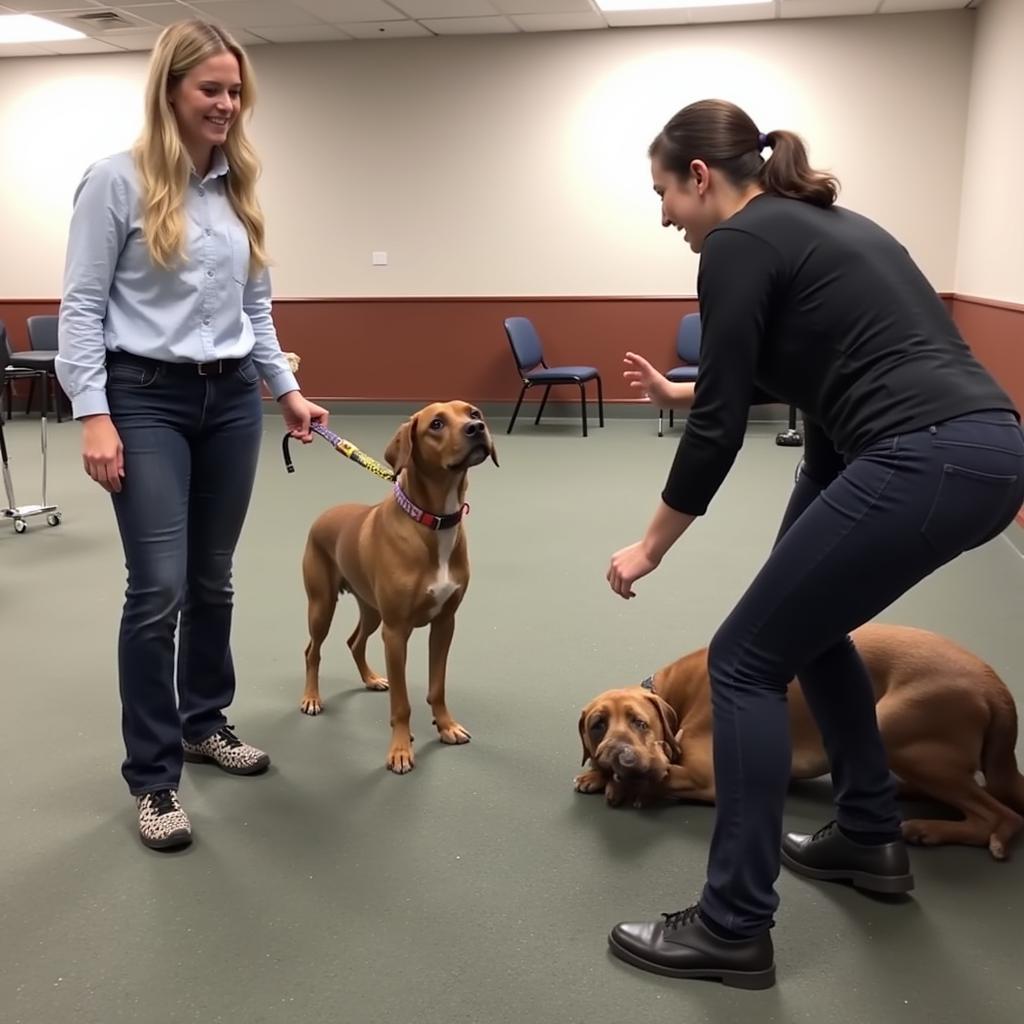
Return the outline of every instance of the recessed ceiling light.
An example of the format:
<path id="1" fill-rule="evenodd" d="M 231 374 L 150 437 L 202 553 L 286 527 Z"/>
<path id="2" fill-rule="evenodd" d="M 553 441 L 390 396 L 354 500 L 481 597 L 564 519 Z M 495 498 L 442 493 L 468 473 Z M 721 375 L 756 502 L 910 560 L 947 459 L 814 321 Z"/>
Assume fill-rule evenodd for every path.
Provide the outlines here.
<path id="1" fill-rule="evenodd" d="M 0 45 L 7 43 L 26 43 L 43 42 L 85 38 L 85 34 L 79 31 L 40 17 L 29 15 L 0 15 Z"/>
<path id="2" fill-rule="evenodd" d="M 747 5 L 770 4 L 774 0 L 594 0 L 601 10 L 610 12 L 617 11 L 680 10 Z"/>

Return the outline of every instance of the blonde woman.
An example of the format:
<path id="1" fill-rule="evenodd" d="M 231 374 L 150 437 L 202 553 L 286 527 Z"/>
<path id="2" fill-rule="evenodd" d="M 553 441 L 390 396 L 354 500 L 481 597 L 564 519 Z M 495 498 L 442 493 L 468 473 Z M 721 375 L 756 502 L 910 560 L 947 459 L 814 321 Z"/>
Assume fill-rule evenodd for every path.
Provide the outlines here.
<path id="1" fill-rule="evenodd" d="M 176 847 L 191 843 L 191 826 L 177 795 L 183 760 L 212 763 L 235 775 L 255 774 L 270 765 L 267 754 L 239 740 L 224 716 L 236 689 L 230 645 L 232 558 L 249 503 L 261 436 L 261 380 L 279 403 L 290 434 L 308 443 L 311 421 L 326 423 L 327 412 L 303 398 L 277 339 L 272 319 L 263 216 L 254 191 L 259 165 L 242 123 L 253 104 L 253 73 L 244 51 L 224 30 L 196 20 L 168 26 L 156 44 L 149 66 L 144 129 L 134 148 L 90 165 L 74 195 L 60 321 L 57 373 L 82 427 L 84 471 L 111 494 L 129 574 L 118 645 L 125 778 L 138 806 L 140 839 L 151 848 Z"/>

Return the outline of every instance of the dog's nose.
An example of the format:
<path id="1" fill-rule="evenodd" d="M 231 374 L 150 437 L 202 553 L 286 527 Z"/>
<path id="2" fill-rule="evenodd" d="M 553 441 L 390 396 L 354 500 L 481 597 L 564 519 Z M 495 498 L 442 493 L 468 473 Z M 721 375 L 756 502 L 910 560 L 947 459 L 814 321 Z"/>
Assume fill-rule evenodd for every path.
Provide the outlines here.
<path id="1" fill-rule="evenodd" d="M 635 750 L 628 746 L 624 746 L 617 751 L 616 758 L 621 767 L 627 769 L 634 767 L 637 763 L 638 758 Z"/>
<path id="2" fill-rule="evenodd" d="M 484 432 L 485 427 L 482 421 L 469 421 L 464 428 L 464 432 L 467 437 L 473 437 Z"/>

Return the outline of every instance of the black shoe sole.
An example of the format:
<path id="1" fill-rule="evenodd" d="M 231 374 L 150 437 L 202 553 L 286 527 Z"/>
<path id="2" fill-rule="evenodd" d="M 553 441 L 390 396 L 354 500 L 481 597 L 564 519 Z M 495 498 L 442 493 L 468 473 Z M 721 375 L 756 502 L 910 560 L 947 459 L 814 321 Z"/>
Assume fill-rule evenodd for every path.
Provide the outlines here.
<path id="1" fill-rule="evenodd" d="M 913 874 L 897 875 L 879 875 L 848 869 L 823 869 L 806 866 L 783 850 L 781 855 L 782 863 L 793 872 L 818 881 L 849 882 L 854 888 L 864 891 L 887 895 L 901 895 L 914 889 Z"/>
<path id="2" fill-rule="evenodd" d="M 140 833 L 139 836 L 140 840 L 147 848 L 160 850 L 186 847 L 193 842 L 191 833 L 186 833 L 178 831 L 160 839 L 148 839 Z"/>
<path id="3" fill-rule="evenodd" d="M 774 965 L 768 969 L 754 972 L 704 969 L 682 969 L 668 967 L 646 960 L 616 943 L 613 937 L 609 936 L 609 946 L 613 954 L 620 959 L 641 969 L 664 976 L 679 979 L 719 981 L 725 986 L 748 990 L 764 990 L 775 986 L 776 970 Z"/>
<path id="4" fill-rule="evenodd" d="M 259 774 L 266 770 L 270 764 L 269 756 L 256 762 L 253 766 L 242 768 L 229 767 L 223 765 L 211 756 L 184 751 L 183 757 L 186 762 L 197 764 L 214 764 L 223 771 L 229 774 L 243 776 Z"/>

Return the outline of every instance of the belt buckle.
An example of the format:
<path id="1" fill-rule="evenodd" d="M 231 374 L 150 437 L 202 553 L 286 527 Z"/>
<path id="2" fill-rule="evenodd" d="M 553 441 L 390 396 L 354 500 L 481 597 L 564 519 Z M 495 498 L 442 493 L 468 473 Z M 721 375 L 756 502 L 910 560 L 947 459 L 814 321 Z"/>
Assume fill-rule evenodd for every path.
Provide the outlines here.
<path id="1" fill-rule="evenodd" d="M 208 368 L 212 367 L 216 368 L 213 375 L 220 375 L 222 372 L 222 359 L 210 362 L 197 364 L 197 371 L 200 376 L 205 376 L 212 375 L 208 372 Z"/>

